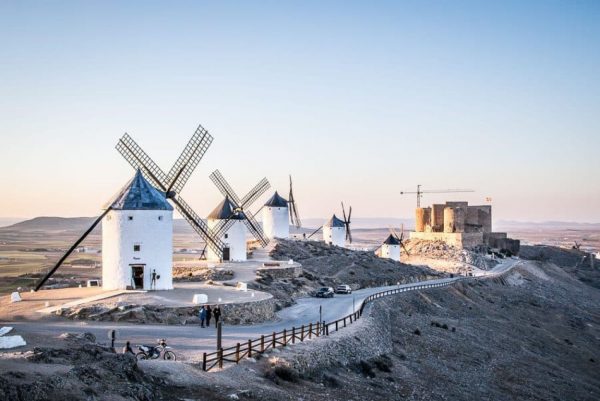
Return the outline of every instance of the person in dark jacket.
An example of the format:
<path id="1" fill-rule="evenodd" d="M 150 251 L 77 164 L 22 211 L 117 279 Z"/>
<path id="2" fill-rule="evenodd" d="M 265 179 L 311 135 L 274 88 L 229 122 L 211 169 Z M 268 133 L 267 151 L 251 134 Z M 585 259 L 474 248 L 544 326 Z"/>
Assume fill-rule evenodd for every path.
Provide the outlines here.
<path id="1" fill-rule="evenodd" d="M 127 341 L 125 346 L 124 346 L 122 351 L 124 355 L 125 354 L 130 353 L 130 354 L 135 355 L 131 346 L 130 341 Z"/>
<path id="2" fill-rule="evenodd" d="M 206 323 L 207 327 L 210 327 L 210 322 L 212 315 L 212 311 L 210 305 L 207 305 L 206 314 Z"/>
<path id="3" fill-rule="evenodd" d="M 204 326 L 207 315 L 207 311 L 205 306 L 202 306 L 199 312 L 199 316 L 201 324 L 201 327 L 203 328 L 206 326 Z"/>
<path id="4" fill-rule="evenodd" d="M 221 310 L 219 306 L 220 305 L 215 305 L 215 306 L 212 311 L 215 321 L 215 327 L 217 327 L 221 316 Z"/>

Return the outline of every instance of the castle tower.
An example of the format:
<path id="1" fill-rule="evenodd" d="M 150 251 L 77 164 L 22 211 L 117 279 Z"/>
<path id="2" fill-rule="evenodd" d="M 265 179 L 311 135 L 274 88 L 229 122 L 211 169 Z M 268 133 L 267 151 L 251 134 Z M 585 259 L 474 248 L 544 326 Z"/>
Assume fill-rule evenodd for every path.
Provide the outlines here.
<path id="1" fill-rule="evenodd" d="M 133 178 L 119 193 L 109 212 L 102 221 L 102 285 L 105 290 L 125 289 L 129 288 L 149 290 L 151 289 L 166 290 L 172 289 L 173 216 L 173 208 L 167 201 L 164 194 L 151 185 L 138 170 Z M 155 277 L 154 284 L 151 277 Z"/>
<path id="2" fill-rule="evenodd" d="M 338 218 L 334 214 L 332 218 L 323 226 L 323 239 L 326 244 L 336 245 L 337 246 L 344 247 L 345 243 L 345 237 L 346 233 L 344 220 L 343 221 Z"/>
<path id="3" fill-rule="evenodd" d="M 269 239 L 280 238 L 289 238 L 289 217 L 288 204 L 287 200 L 280 196 L 276 190 L 274 195 L 266 202 L 263 208 L 263 216 L 262 223 L 265 234 Z"/>
<path id="4" fill-rule="evenodd" d="M 223 251 L 223 255 L 217 255 L 209 246 L 207 250 L 207 260 L 212 261 L 243 261 L 247 260 L 246 238 L 246 227 L 243 220 L 246 218 L 243 212 L 235 210 L 227 196 L 207 217 L 207 224 L 210 230 L 216 230 L 224 225 L 228 228 L 219 236 L 221 240 L 225 245 Z"/>

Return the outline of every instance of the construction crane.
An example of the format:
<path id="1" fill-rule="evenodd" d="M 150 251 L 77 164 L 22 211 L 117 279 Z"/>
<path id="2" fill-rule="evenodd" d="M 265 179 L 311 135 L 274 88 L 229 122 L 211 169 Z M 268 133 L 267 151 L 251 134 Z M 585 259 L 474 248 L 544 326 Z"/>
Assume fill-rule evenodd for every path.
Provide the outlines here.
<path id="1" fill-rule="evenodd" d="M 421 190 L 421 185 L 417 185 L 417 191 L 401 191 L 400 193 L 401 195 L 410 194 L 416 194 L 417 196 L 417 208 L 420 208 L 420 201 L 424 193 L 456 193 L 475 192 L 474 190 L 468 189 L 456 189 L 434 190 Z"/>

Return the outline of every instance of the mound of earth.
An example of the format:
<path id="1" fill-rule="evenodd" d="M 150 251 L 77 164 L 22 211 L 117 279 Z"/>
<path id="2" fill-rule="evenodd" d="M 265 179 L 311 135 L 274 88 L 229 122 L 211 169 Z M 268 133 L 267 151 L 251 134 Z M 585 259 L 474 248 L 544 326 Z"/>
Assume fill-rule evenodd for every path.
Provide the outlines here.
<path id="1" fill-rule="evenodd" d="M 533 246 L 521 246 L 520 256 L 524 259 L 554 264 L 571 274 L 582 282 L 596 288 L 600 289 L 600 261 L 596 259 L 594 255 L 589 253 L 574 249 L 567 249 L 554 246 L 537 245 Z"/>
<path id="2" fill-rule="evenodd" d="M 471 265 L 483 270 L 488 270 L 494 267 L 498 262 L 487 255 L 487 250 L 481 249 L 464 249 L 455 247 L 447 244 L 443 241 L 433 241 L 414 239 L 404 241 L 405 245 L 409 252 L 411 258 L 420 257 L 424 260 L 430 259 L 435 260 L 442 260 L 452 262 L 448 270 L 455 273 L 458 272 L 457 268 L 462 264 Z"/>
<path id="3" fill-rule="evenodd" d="M 377 257 L 373 252 L 351 250 L 315 241 L 279 240 L 270 255 L 275 259 L 280 260 L 292 259 L 301 263 L 304 271 L 304 276 L 317 286 L 334 286 L 340 284 L 347 284 L 354 288 L 373 287 L 398 283 L 405 283 L 441 277 L 441 273 L 423 266 L 415 266 Z"/>

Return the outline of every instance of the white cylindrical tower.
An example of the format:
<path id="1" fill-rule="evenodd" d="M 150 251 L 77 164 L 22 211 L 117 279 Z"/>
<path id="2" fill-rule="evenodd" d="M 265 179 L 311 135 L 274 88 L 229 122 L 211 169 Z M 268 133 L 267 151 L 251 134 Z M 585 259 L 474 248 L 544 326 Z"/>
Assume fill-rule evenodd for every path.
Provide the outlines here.
<path id="1" fill-rule="evenodd" d="M 382 243 L 380 257 L 384 258 L 388 258 L 396 261 L 400 261 L 400 242 L 395 237 L 390 234 L 386 240 Z"/>
<path id="2" fill-rule="evenodd" d="M 218 255 L 211 247 L 207 247 L 207 260 L 215 262 L 226 261 L 243 261 L 247 260 L 246 236 L 246 227 L 244 221 L 245 217 L 243 213 L 234 210 L 233 206 L 227 197 L 207 216 L 207 224 L 210 230 L 216 230 L 226 224 L 227 228 L 220 236 L 220 240 L 225 244 L 222 255 Z"/>
<path id="3" fill-rule="evenodd" d="M 172 277 L 172 257 L 173 209 L 163 194 L 149 184 L 138 171 L 133 180 L 122 189 L 102 222 L 102 287 L 106 290 L 124 289 L 169 290 L 173 288 Z"/>
<path id="4" fill-rule="evenodd" d="M 346 230 L 345 229 L 345 223 L 334 215 L 323 227 L 323 241 L 327 244 L 344 247 L 345 243 Z"/>
<path id="5" fill-rule="evenodd" d="M 263 208 L 263 217 L 262 222 L 265 235 L 270 239 L 279 238 L 289 238 L 289 223 L 288 204 L 287 200 L 281 197 L 276 190 L 274 195 L 266 202 Z"/>

